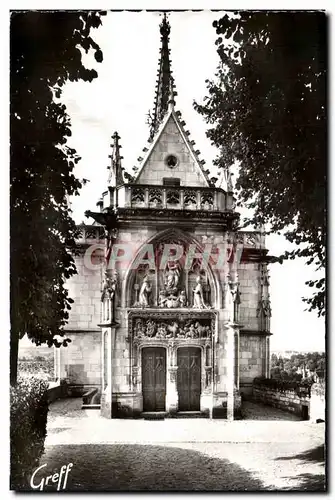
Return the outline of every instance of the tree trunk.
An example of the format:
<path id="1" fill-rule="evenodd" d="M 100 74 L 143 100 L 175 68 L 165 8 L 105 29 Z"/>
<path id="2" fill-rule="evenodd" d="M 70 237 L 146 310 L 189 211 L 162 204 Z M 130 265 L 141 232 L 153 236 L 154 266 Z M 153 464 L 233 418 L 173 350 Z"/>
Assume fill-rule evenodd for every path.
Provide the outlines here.
<path id="1" fill-rule="evenodd" d="M 16 384 L 17 380 L 18 366 L 18 356 L 19 338 L 18 333 L 15 331 L 11 330 L 10 349 L 10 382 L 11 386 Z"/>

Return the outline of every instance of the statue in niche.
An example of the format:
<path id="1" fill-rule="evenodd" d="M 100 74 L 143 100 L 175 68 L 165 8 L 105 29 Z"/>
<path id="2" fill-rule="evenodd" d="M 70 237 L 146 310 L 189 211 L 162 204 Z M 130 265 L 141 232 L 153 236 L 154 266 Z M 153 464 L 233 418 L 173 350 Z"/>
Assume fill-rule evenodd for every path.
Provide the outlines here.
<path id="1" fill-rule="evenodd" d="M 149 282 L 149 277 L 145 276 L 140 290 L 139 297 L 139 305 L 142 307 L 148 307 L 150 302 L 150 299 L 152 288 L 151 284 Z"/>
<path id="2" fill-rule="evenodd" d="M 260 302 L 259 306 L 257 310 L 257 317 L 261 316 L 262 326 L 266 331 L 269 331 L 270 325 L 271 309 L 270 300 L 267 298 L 263 298 Z"/>
<path id="3" fill-rule="evenodd" d="M 117 286 L 117 276 L 115 273 L 114 277 L 109 276 L 106 270 L 104 278 L 104 284 L 102 292 L 101 301 L 104 302 L 105 300 L 106 308 L 106 315 L 105 319 L 108 321 L 115 322 L 115 297 Z M 111 317 L 109 316 L 111 311 Z"/>
<path id="4" fill-rule="evenodd" d="M 260 302 L 257 312 L 257 315 L 258 317 L 261 312 L 265 317 L 271 317 L 271 311 L 270 300 L 268 299 L 262 299 Z"/>
<path id="5" fill-rule="evenodd" d="M 165 277 L 164 284 L 165 289 L 168 294 L 176 294 L 178 290 L 178 286 L 180 277 L 180 270 L 177 264 L 174 263 L 169 267 L 165 273 Z"/>
<path id="6" fill-rule="evenodd" d="M 270 300 L 266 299 L 263 299 L 262 302 L 262 307 L 264 314 L 264 316 L 269 317 L 271 316 L 271 309 Z"/>
<path id="7" fill-rule="evenodd" d="M 209 307 L 205 305 L 204 301 L 203 292 L 203 288 L 201 282 L 201 278 L 199 275 L 196 280 L 196 286 L 193 290 L 193 308 L 204 309 L 208 309 Z"/>
<path id="8" fill-rule="evenodd" d="M 179 289 L 179 284 L 181 271 L 177 263 L 173 263 L 168 265 L 168 266 L 164 273 L 164 281 L 163 283 L 164 289 L 159 291 L 158 302 L 158 306 L 163 308 L 172 308 L 185 307 L 186 303 L 186 295 L 181 293 Z"/>

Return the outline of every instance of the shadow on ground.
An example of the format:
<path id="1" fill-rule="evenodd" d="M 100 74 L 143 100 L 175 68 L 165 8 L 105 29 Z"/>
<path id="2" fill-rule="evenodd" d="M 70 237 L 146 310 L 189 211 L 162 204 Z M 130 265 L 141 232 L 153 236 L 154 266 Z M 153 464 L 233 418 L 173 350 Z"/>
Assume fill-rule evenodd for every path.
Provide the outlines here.
<path id="1" fill-rule="evenodd" d="M 319 446 L 315 447 L 305 452 L 290 456 L 285 456 L 276 458 L 277 462 L 279 460 L 292 460 L 296 459 L 305 462 L 319 463 L 320 465 L 324 465 L 325 459 L 324 448 L 323 444 Z"/>
<path id="2" fill-rule="evenodd" d="M 309 463 L 318 464 L 323 467 L 325 463 L 325 453 L 324 444 L 319 446 L 315 447 L 298 454 L 289 456 L 278 457 L 274 460 L 278 461 L 295 460 L 300 460 L 302 463 L 307 465 Z M 326 483 L 324 474 L 303 473 L 295 476 L 293 478 L 299 481 L 299 487 L 295 489 L 297 489 L 300 491 L 326 491 Z"/>
<path id="3" fill-rule="evenodd" d="M 212 458 L 197 451 L 175 447 L 168 447 L 145 445 L 85 445 L 60 445 L 48 447 L 39 464 L 47 464 L 34 479 L 34 484 L 39 484 L 42 478 L 60 471 L 61 465 L 73 464 L 66 487 L 66 491 L 186 491 L 190 490 L 205 491 L 257 491 L 266 489 L 261 482 L 245 469 L 236 464 L 225 459 Z M 42 491 L 55 491 L 58 484 L 52 484 Z"/>
<path id="4" fill-rule="evenodd" d="M 291 488 L 291 490 L 297 489 L 297 491 L 326 492 L 326 487 L 325 476 L 322 474 L 315 474 L 306 473 L 295 476 L 300 482 L 299 487 L 297 488 Z"/>

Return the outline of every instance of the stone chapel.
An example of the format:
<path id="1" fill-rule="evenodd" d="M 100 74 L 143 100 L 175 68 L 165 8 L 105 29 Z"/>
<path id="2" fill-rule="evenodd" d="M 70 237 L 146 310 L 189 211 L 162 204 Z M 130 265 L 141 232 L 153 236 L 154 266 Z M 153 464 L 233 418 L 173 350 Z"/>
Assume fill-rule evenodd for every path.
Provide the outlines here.
<path id="1" fill-rule="evenodd" d="M 71 389 L 80 393 L 92 393 L 91 404 L 100 405 L 102 415 L 108 418 L 134 418 L 154 414 L 172 417 L 195 415 L 231 419 L 239 415 L 242 393 L 250 393 L 254 377 L 269 376 L 270 301 L 267 265 L 270 260 L 262 231 L 238 231 L 239 214 L 235 209 L 235 202 L 229 170 L 225 170 L 219 180 L 209 177 L 180 112 L 176 110 L 176 90 L 171 68 L 169 41 L 170 25 L 165 15 L 160 25 L 161 45 L 153 111 L 150 118 L 149 138 L 132 176 L 123 169 L 120 148 L 120 137 L 114 132 L 107 185 L 95 211 L 87 211 L 85 215 L 94 220 L 93 224 L 80 226 L 81 235 L 78 241 L 81 253 L 75 257 L 78 274 L 69 280 L 70 295 L 74 300 L 66 333 L 72 341 L 67 348 L 57 349 L 60 377 L 66 379 Z"/>

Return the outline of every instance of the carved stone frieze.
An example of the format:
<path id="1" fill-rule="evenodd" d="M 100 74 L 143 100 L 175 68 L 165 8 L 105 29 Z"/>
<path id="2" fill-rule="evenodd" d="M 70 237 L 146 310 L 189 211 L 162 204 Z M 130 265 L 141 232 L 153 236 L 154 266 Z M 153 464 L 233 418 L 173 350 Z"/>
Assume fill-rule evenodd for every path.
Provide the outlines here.
<path id="1" fill-rule="evenodd" d="M 184 322 L 177 321 L 172 319 L 169 321 L 159 321 L 159 320 L 136 318 L 133 330 L 133 338 L 136 339 L 151 338 L 160 339 L 183 338 L 187 339 L 188 338 L 196 339 L 205 338 L 210 338 L 213 333 L 211 325 L 208 321 L 202 320 L 187 320 Z"/>
<path id="2" fill-rule="evenodd" d="M 170 208 L 165 209 L 137 207 L 127 208 L 129 207 L 118 207 L 117 211 L 117 215 L 102 214 L 94 214 L 97 219 L 101 215 L 103 215 L 106 219 L 118 217 L 117 219 L 120 224 L 123 220 L 136 219 L 142 219 L 147 221 L 159 219 L 169 221 L 176 219 L 189 220 L 190 218 L 195 221 L 198 220 L 207 220 L 213 223 L 219 223 L 222 230 L 234 230 L 236 224 L 235 221 L 239 218 L 238 214 L 234 212 L 224 211 L 189 209 L 178 210 Z M 114 219 L 110 222 L 106 220 L 106 224 L 115 224 Z"/>
<path id="3" fill-rule="evenodd" d="M 205 341 L 211 339 L 215 332 L 216 323 L 215 314 L 206 313 L 205 310 L 200 316 L 191 312 L 179 313 L 172 313 L 156 311 L 156 312 L 142 310 L 141 312 L 129 314 L 129 320 L 128 324 L 129 332 L 129 337 L 133 342 L 138 344 L 144 342 L 149 343 L 152 341 L 168 342 L 169 346 L 172 342 L 175 346 L 178 341 L 204 340 Z"/>

